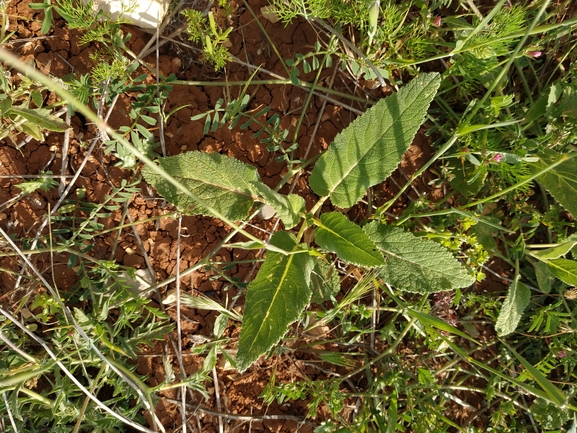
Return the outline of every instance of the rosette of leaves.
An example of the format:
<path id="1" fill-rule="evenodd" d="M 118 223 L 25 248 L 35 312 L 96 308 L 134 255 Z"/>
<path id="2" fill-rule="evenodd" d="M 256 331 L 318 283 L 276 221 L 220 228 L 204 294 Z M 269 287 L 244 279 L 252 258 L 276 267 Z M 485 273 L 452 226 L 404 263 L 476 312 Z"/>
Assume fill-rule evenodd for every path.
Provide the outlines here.
<path id="1" fill-rule="evenodd" d="M 304 243 L 301 238 L 287 231 L 275 232 L 268 244 L 262 243 L 268 250 L 266 258 L 254 280 L 248 285 L 245 308 L 236 361 L 238 369 L 243 371 L 281 340 L 290 325 L 298 319 L 313 297 L 316 302 L 322 302 L 338 289 L 338 281 L 327 259 L 336 255 L 344 262 L 366 269 L 376 269 L 381 278 L 401 290 L 424 294 L 472 285 L 474 279 L 448 251 L 435 242 L 417 237 L 399 227 L 388 226 L 376 221 L 361 227 L 339 212 L 328 212 L 319 216 L 311 214 L 300 196 L 280 194 L 263 183 L 255 168 L 224 155 L 190 152 L 185 154 L 158 159 L 159 166 L 171 175 L 175 182 L 169 182 L 155 168 L 147 167 L 143 170 L 144 178 L 155 187 L 159 193 L 186 213 L 217 216 L 232 221 L 246 219 L 255 202 L 268 204 L 275 210 L 287 230 L 300 224 L 313 229 L 316 246 Z M 310 187 L 320 197 L 320 201 L 330 200 L 336 207 L 347 208 L 361 200 L 368 188 L 384 181 L 398 165 L 423 121 L 440 83 L 439 74 L 423 74 L 408 84 L 397 93 L 380 101 L 353 122 L 337 136 L 326 153 L 319 158 L 310 177 Z M 185 193 L 176 184 L 181 183 L 189 192 Z M 249 242 L 235 246 L 255 246 Z"/>

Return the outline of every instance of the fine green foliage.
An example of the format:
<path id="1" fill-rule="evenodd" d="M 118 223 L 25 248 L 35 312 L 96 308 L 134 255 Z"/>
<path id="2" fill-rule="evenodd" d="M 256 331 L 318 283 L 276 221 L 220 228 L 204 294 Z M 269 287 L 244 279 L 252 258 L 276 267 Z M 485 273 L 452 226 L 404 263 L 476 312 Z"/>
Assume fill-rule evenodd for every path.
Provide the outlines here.
<path id="1" fill-rule="evenodd" d="M 334 205 L 343 208 L 351 207 L 360 200 L 368 188 L 386 179 L 397 166 L 423 121 L 428 108 L 440 84 L 439 74 L 432 73 L 421 75 L 395 94 L 380 101 L 335 138 L 335 142 L 316 164 L 310 177 L 310 185 L 314 192 L 320 196 L 329 196 Z"/>
<path id="2" fill-rule="evenodd" d="M 188 26 L 186 30 L 191 41 L 201 44 L 203 49 L 203 57 L 206 62 L 210 63 L 217 69 L 222 69 L 231 60 L 231 55 L 225 46 L 228 42 L 228 36 L 232 30 L 232 26 L 223 31 L 217 24 L 213 12 L 209 12 L 207 16 L 203 16 L 202 12 L 192 9 L 181 11 L 186 18 Z"/>
<path id="3" fill-rule="evenodd" d="M 386 225 L 377 222 L 373 222 L 364 227 L 364 231 L 375 243 L 377 247 L 385 256 L 385 264 L 379 270 L 381 277 L 387 282 L 401 290 L 424 294 L 466 287 L 474 283 L 474 279 L 463 268 L 461 264 L 444 248 L 435 242 L 416 237 L 400 228 Z"/>
<path id="4" fill-rule="evenodd" d="M 495 327 L 499 336 L 505 336 L 514 332 L 518 325 L 525 309 L 528 305 L 530 301 L 531 293 L 530 289 L 517 278 L 509 287 L 507 295 L 500 312 Z"/>
<path id="5" fill-rule="evenodd" d="M 262 355 L 281 339 L 289 325 L 298 319 L 302 311 L 309 303 L 311 296 L 309 286 L 313 260 L 305 250 L 301 250 L 293 236 L 286 232 L 278 232 L 271 239 L 270 243 L 282 249 L 294 253 L 287 255 L 270 251 L 256 278 L 249 284 L 242 330 L 239 339 L 238 354 L 236 360 L 238 369 L 243 372 Z"/>
<path id="6" fill-rule="evenodd" d="M 323 249 L 334 252 L 343 260 L 350 263 L 368 268 L 382 266 L 384 264 L 382 255 L 378 252 L 374 243 L 359 226 L 347 219 L 343 214 L 336 212 L 331 212 L 322 215 L 315 234 L 315 240 L 319 245 Z"/>

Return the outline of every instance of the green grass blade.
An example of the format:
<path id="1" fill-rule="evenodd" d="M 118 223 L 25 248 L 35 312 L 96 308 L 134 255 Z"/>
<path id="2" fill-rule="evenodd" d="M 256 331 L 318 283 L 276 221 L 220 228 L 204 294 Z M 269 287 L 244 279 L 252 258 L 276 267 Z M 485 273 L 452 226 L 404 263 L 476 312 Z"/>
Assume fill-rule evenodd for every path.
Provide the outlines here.
<path id="1" fill-rule="evenodd" d="M 539 385 L 547 394 L 549 400 L 560 407 L 564 407 L 567 403 L 567 398 L 563 392 L 549 381 L 544 375 L 520 355 L 512 348 L 507 345 L 508 348 L 527 370 L 527 371 Z"/>
<path id="2" fill-rule="evenodd" d="M 471 364 L 488 371 L 498 377 L 504 380 L 512 383 L 531 394 L 544 399 L 553 403 L 554 402 L 545 391 L 531 386 L 516 379 L 475 359 L 475 358 L 468 356 L 466 352 L 449 339 L 441 335 L 441 338 L 450 346 L 452 350 L 459 354 L 462 358 Z"/>
<path id="3" fill-rule="evenodd" d="M 433 327 L 442 331 L 454 334 L 464 338 L 478 345 L 482 345 L 480 343 L 462 331 L 446 322 L 443 320 L 425 313 L 419 312 L 412 309 L 407 309 L 407 313 L 411 316 L 419 320 L 423 324 Z"/>

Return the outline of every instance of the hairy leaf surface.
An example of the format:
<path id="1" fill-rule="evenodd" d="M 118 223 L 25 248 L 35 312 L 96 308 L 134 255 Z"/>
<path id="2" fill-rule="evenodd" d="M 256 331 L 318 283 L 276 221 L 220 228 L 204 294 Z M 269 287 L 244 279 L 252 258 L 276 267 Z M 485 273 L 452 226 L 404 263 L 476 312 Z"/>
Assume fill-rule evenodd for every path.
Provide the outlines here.
<path id="1" fill-rule="evenodd" d="M 507 296 L 504 302 L 498 317 L 495 328 L 497 331 L 499 336 L 505 336 L 514 332 L 517 327 L 525 309 L 529 303 L 531 295 L 530 289 L 517 278 L 509 287 Z"/>
<path id="2" fill-rule="evenodd" d="M 440 77 L 438 73 L 422 74 L 396 93 L 380 101 L 338 134 L 326 153 L 319 158 L 310 176 L 310 186 L 315 193 L 321 196 L 329 196 L 333 204 L 342 208 L 351 207 L 360 200 L 368 188 L 385 180 L 398 165 L 423 121 L 429 106 L 440 84 Z"/>
<path id="3" fill-rule="evenodd" d="M 363 229 L 385 256 L 385 265 L 379 269 L 384 280 L 399 290 L 425 294 L 465 287 L 474 283 L 474 278 L 468 274 L 462 264 L 454 258 L 450 252 L 440 245 L 432 241 L 416 237 L 410 233 L 405 232 L 398 227 L 388 226 L 376 221 L 366 225 Z"/>
<path id="4" fill-rule="evenodd" d="M 311 298 L 310 277 L 313 266 L 313 258 L 306 252 L 286 255 L 269 251 L 256 277 L 248 286 L 243 323 L 239 339 L 238 351 L 236 360 L 239 371 L 244 371 L 254 362 L 280 340 L 287 330 L 290 324 L 297 320 L 304 309 L 309 303 Z M 270 243 L 286 251 L 298 251 L 295 238 L 287 232 L 277 232 L 272 237 Z"/>
<path id="5" fill-rule="evenodd" d="M 338 212 L 324 213 L 320 219 L 321 223 L 315 232 L 315 240 L 317 244 L 326 250 L 334 252 L 343 260 L 349 263 L 369 268 L 385 265 L 381 253 L 377 249 L 374 243 L 358 225 L 348 219 L 342 214 Z"/>
<path id="6" fill-rule="evenodd" d="M 550 270 L 546 262 L 539 261 L 539 262 L 534 263 L 535 275 L 537 280 L 538 286 L 541 291 L 545 293 L 550 293 L 554 279 L 553 275 Z"/>
<path id="7" fill-rule="evenodd" d="M 571 159 L 562 163 L 553 169 L 538 177 L 538 181 L 542 184 L 561 205 L 575 217 L 577 217 L 577 200 L 574 199 L 577 195 L 577 159 Z M 552 163 L 558 160 L 563 156 L 551 150 L 545 150 L 539 155 L 540 159 L 534 166 L 534 171 L 540 170 L 545 168 Z"/>
<path id="8" fill-rule="evenodd" d="M 553 275 L 565 283 L 570 285 L 577 286 L 577 261 L 565 259 L 556 259 L 554 260 L 546 261 L 549 269 Z"/>
<path id="9" fill-rule="evenodd" d="M 234 158 L 215 153 L 188 152 L 179 155 L 160 158 L 159 165 L 204 202 L 231 220 L 240 220 L 245 218 L 254 202 L 252 182 L 261 182 L 256 169 Z M 147 167 L 143 167 L 142 173 L 146 181 L 155 187 L 159 194 L 175 205 L 184 213 L 195 215 L 212 215 L 189 196 L 180 191 L 173 185 Z"/>

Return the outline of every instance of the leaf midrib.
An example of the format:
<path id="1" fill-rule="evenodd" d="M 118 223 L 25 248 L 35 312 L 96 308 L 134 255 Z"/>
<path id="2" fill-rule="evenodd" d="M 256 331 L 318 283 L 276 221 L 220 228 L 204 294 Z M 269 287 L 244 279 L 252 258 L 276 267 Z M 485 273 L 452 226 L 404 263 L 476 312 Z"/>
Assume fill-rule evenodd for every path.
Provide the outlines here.
<path id="1" fill-rule="evenodd" d="M 324 224 L 322 222 L 319 227 L 320 228 L 332 234 L 339 239 L 340 239 L 346 243 L 347 245 L 351 245 L 354 250 L 358 251 L 367 257 L 371 258 L 369 259 L 377 260 L 377 258 L 371 255 L 364 250 L 358 247 L 354 244 L 342 236 L 337 232 L 331 229 Z M 381 265 L 385 262 L 381 261 Z M 370 241 L 370 238 L 367 239 Z"/>
<path id="2" fill-rule="evenodd" d="M 427 270 L 439 275 L 443 276 L 443 278 L 447 278 L 447 276 L 453 276 L 453 274 L 446 274 L 442 271 L 438 270 L 438 268 L 426 266 L 421 263 L 411 260 L 405 257 L 400 256 L 396 253 L 388 251 L 381 247 L 377 246 L 385 255 L 394 257 L 399 260 L 415 266 L 415 267 L 419 267 Z M 448 269 L 450 270 L 461 269 L 456 266 Z M 435 266 L 434 264 L 430 266 Z"/>
<path id="3" fill-rule="evenodd" d="M 255 334 L 255 337 L 252 342 L 247 351 L 247 354 L 251 352 L 254 345 L 257 341 L 265 324 L 268 317 L 277 297 L 280 292 L 280 288 L 287 277 L 289 268 L 291 264 L 294 259 L 294 255 L 292 254 L 288 256 L 285 268 L 281 277 L 274 291 L 274 295 L 272 300 L 268 308 L 260 326 L 259 325 L 258 330 Z M 272 253 L 275 254 L 281 254 L 279 253 Z"/>
<path id="4" fill-rule="evenodd" d="M 232 187 L 227 187 L 221 184 L 218 184 L 194 177 L 176 176 L 172 176 L 176 179 L 182 179 L 185 181 L 192 181 L 216 188 L 224 191 L 232 193 L 256 200 L 261 198 L 237 189 L 233 189 Z"/>
<path id="5" fill-rule="evenodd" d="M 375 147 L 376 143 L 382 140 L 383 136 L 389 132 L 393 127 L 398 120 L 402 118 L 403 114 L 413 105 L 418 101 L 418 98 L 414 98 L 410 105 L 405 107 L 391 122 L 388 126 L 382 133 L 379 138 L 374 140 L 372 145 L 360 156 L 350 168 L 338 181 L 332 189 L 329 188 L 329 197 L 339 187 L 350 174 L 365 158 L 368 153 Z M 430 85 L 433 80 L 430 80 L 422 90 L 421 93 Z M 388 105 L 391 100 L 386 98 L 384 105 Z M 392 96 L 396 96 L 398 100 L 398 93 Z M 398 101 L 397 104 L 399 105 Z"/>

